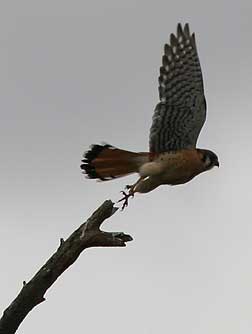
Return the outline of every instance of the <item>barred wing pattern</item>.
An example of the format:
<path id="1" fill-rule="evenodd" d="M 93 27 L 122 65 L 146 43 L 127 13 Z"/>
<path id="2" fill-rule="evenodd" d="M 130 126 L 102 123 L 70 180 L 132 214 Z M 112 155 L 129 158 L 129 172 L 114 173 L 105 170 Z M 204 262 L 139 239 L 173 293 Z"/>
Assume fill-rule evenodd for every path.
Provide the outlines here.
<path id="1" fill-rule="evenodd" d="M 163 152 L 189 148 L 195 148 L 198 137 L 206 118 L 206 104 L 204 94 L 203 81 L 199 59 L 197 53 L 195 38 L 194 34 L 190 34 L 188 23 L 182 28 L 181 24 L 178 24 L 177 31 L 177 36 L 171 33 L 170 40 L 170 45 L 166 44 L 164 48 L 164 55 L 162 61 L 162 65 L 160 69 L 159 88 L 160 103 L 156 106 L 150 131 L 150 152 Z"/>

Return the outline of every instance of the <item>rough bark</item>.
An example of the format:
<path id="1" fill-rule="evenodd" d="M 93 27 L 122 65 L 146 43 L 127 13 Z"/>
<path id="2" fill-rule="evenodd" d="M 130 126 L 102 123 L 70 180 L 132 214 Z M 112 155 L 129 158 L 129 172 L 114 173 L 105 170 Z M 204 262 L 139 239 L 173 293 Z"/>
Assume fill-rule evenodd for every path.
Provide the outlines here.
<path id="1" fill-rule="evenodd" d="M 15 333 L 21 323 L 30 311 L 37 305 L 45 300 L 44 296 L 46 292 L 62 273 L 75 262 L 83 250 L 92 247 L 122 247 L 126 246 L 126 242 L 131 241 L 132 237 L 121 232 L 105 232 L 100 230 L 100 227 L 104 220 L 110 217 L 117 211 L 112 202 L 109 200 L 103 203 L 92 215 L 92 216 L 75 231 L 70 236 L 67 240 L 61 239 L 59 247 L 56 251 L 41 268 L 29 282 L 23 282 L 23 286 L 19 294 L 4 312 L 2 317 L 0 320 L 0 334 L 11 334 Z"/>

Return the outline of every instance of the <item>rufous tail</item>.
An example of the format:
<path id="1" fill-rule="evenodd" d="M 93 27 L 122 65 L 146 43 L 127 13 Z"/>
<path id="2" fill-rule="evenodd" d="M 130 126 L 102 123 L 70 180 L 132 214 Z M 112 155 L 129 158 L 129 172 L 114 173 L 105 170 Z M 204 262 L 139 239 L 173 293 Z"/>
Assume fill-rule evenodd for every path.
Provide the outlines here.
<path id="1" fill-rule="evenodd" d="M 149 161 L 149 153 L 137 153 L 119 149 L 107 144 L 105 145 L 95 145 L 91 146 L 90 150 L 84 154 L 83 164 L 80 166 L 84 174 L 86 174 L 88 178 L 95 179 L 99 179 L 103 181 L 110 180 L 115 178 L 120 177 L 133 173 L 138 172 L 139 167 L 145 162 Z"/>

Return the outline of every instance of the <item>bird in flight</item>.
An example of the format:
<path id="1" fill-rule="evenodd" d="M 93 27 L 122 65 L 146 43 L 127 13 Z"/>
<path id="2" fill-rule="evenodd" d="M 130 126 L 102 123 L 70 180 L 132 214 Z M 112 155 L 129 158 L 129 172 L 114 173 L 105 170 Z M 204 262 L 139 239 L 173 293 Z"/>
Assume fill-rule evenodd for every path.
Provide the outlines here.
<path id="1" fill-rule="evenodd" d="M 133 197 L 135 193 L 148 193 L 162 184 L 175 185 L 186 183 L 199 174 L 219 165 L 218 156 L 210 150 L 196 148 L 197 139 L 206 119 L 206 102 L 204 94 L 203 81 L 201 69 L 195 41 L 195 35 L 190 33 L 188 23 L 183 26 L 178 23 L 177 34 L 170 34 L 170 43 L 165 44 L 159 79 L 159 95 L 160 101 L 155 108 L 149 138 L 149 152 L 134 152 L 123 150 L 107 144 L 101 145 L 92 145 L 89 151 L 85 153 L 82 161 L 81 168 L 88 178 L 104 181 L 124 176 L 133 173 L 138 173 L 140 177 L 133 185 L 126 186 L 127 192 L 123 190 L 123 203 L 122 210 L 127 206 L 129 197 Z"/>

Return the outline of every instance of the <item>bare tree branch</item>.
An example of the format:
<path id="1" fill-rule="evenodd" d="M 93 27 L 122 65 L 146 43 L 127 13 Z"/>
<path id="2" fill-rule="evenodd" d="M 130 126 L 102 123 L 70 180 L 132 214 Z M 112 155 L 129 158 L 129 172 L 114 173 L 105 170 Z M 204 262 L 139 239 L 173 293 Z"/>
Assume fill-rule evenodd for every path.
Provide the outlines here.
<path id="1" fill-rule="evenodd" d="M 71 235 L 66 241 L 60 238 L 60 244 L 58 249 L 41 268 L 28 283 L 24 282 L 21 291 L 15 299 L 3 313 L 3 315 L 0 321 L 0 334 L 13 334 L 30 311 L 37 305 L 45 300 L 44 296 L 46 292 L 50 287 L 65 270 L 75 262 L 83 250 L 92 247 L 122 247 L 126 246 L 126 242 L 131 241 L 132 237 L 121 232 L 105 232 L 100 230 L 100 227 L 104 220 L 113 215 L 118 210 L 110 200 L 107 200 L 93 213 L 91 217 L 74 232 Z"/>

